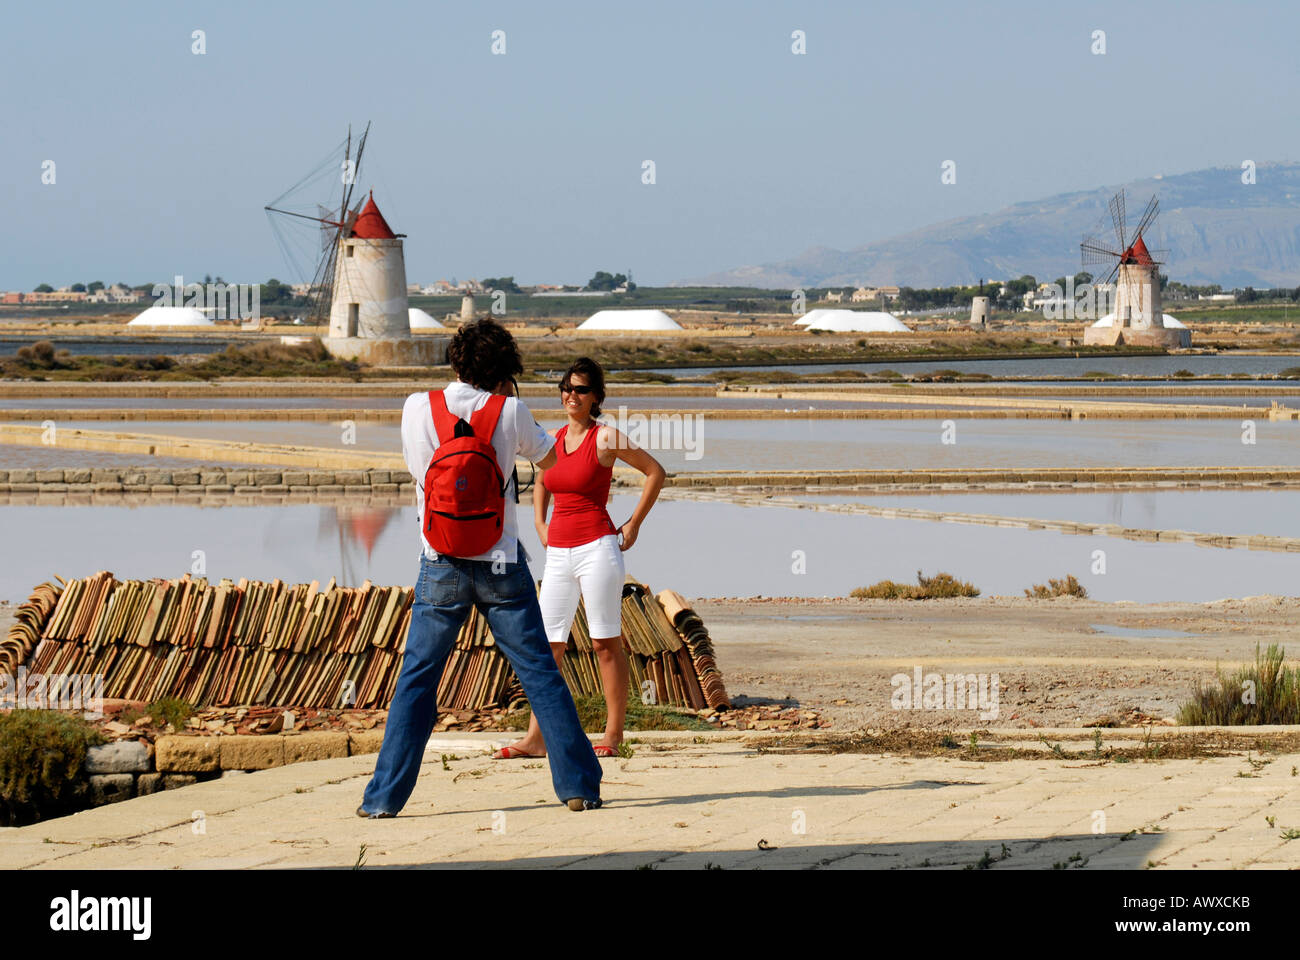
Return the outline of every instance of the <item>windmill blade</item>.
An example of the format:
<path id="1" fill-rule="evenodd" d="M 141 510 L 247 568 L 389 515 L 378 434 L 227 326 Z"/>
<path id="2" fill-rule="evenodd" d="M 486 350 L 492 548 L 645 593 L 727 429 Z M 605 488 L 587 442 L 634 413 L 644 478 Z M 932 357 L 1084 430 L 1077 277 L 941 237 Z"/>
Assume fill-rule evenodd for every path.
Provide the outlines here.
<path id="1" fill-rule="evenodd" d="M 1115 282 L 1119 268 L 1119 262 L 1117 261 L 1105 278 L 1099 283 L 1095 283 L 1094 286 L 1107 286 Z"/>
<path id="2" fill-rule="evenodd" d="M 332 210 L 318 203 L 317 207 L 320 214 L 321 225 L 320 232 L 320 249 L 322 253 L 331 248 L 337 237 L 339 229 L 338 225 L 330 219 L 334 215 Z"/>
<path id="3" fill-rule="evenodd" d="M 1135 238 L 1141 236 L 1157 215 L 1159 206 L 1157 197 L 1153 195 L 1147 205 L 1136 229 Z"/>
<path id="4" fill-rule="evenodd" d="M 1108 206 L 1117 244 L 1122 251 L 1127 246 L 1125 225 L 1126 203 L 1125 193 L 1122 189 L 1109 201 Z"/>
<path id="5" fill-rule="evenodd" d="M 1081 250 L 1101 256 L 1117 258 L 1121 256 L 1120 252 L 1112 250 L 1092 240 L 1086 240 L 1080 244 Z"/>
<path id="6" fill-rule="evenodd" d="M 1118 262 L 1120 254 L 1104 246 L 1092 238 L 1086 237 L 1080 245 L 1081 257 L 1081 264 L 1084 269 L 1100 266 L 1108 267 Z"/>

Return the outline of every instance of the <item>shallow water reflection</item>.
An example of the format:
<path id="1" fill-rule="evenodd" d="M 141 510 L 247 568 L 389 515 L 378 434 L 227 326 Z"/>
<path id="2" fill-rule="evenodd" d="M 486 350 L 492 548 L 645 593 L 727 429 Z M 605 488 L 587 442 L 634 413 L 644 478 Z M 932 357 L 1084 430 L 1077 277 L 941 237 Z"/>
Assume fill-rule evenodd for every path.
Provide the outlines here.
<path id="1" fill-rule="evenodd" d="M 635 546 L 625 556 L 628 573 L 658 590 L 669 587 L 689 597 L 839 596 L 882 579 L 912 581 L 917 571 L 947 571 L 991 594 L 1018 594 L 1031 584 L 1074 573 L 1094 597 L 1103 600 L 1203 600 L 1268 593 L 1295 595 L 1300 584 L 1300 554 L 1216 549 L 1034 531 L 837 514 L 787 508 L 666 500 L 656 505 Z M 0 518 L 8 542 L 25 545 L 0 557 L 0 599 L 23 600 L 34 585 L 53 576 L 80 577 L 107 568 L 120 578 L 178 577 L 203 562 L 206 576 L 302 582 L 337 577 L 340 583 L 412 583 L 418 566 L 418 523 L 413 509 L 297 505 L 205 508 L 163 505 L 134 507 L 2 507 Z M 543 553 L 525 508 L 521 530 L 534 576 L 541 576 Z M 632 496 L 615 496 L 609 510 L 616 524 L 624 523 L 636 502 Z M 1094 550 L 1105 550 L 1106 574 L 1091 574 Z"/>

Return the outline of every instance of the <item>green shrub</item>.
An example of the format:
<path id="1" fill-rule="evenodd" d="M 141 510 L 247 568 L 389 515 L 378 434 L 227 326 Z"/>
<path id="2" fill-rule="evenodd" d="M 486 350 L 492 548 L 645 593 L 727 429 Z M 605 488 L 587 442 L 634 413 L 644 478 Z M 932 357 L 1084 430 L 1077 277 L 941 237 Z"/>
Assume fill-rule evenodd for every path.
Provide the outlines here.
<path id="1" fill-rule="evenodd" d="M 84 787 L 81 770 L 89 747 L 103 742 L 103 737 L 93 726 L 80 717 L 47 710 L 16 710 L 6 715 L 0 715 L 0 820 L 11 826 L 30 823 L 71 813 L 79 804 L 79 796 Z"/>
<path id="2" fill-rule="evenodd" d="M 1032 588 L 1024 590 L 1025 596 L 1033 598 L 1051 598 L 1065 595 L 1086 598 L 1088 594 L 1086 590 L 1078 581 L 1074 575 L 1068 575 L 1063 579 L 1049 579 L 1047 586 L 1036 584 Z"/>
<path id="3" fill-rule="evenodd" d="M 1257 644 L 1255 663 L 1241 667 L 1229 675 L 1220 670 L 1215 683 L 1198 685 L 1191 700 L 1181 706 L 1178 713 L 1178 723 L 1189 725 L 1264 725 L 1300 723 L 1300 667 L 1289 667 L 1284 664 L 1284 649 L 1272 643 L 1262 654 Z"/>
<path id="4" fill-rule="evenodd" d="M 158 726 L 165 726 L 170 723 L 177 730 L 183 729 L 185 722 L 193 713 L 193 706 L 183 699 L 172 697 L 164 697 L 149 704 L 147 712 Z"/>
<path id="5" fill-rule="evenodd" d="M 1192 371 L 1185 369 L 1176 370 L 1173 375 L 1176 378 L 1191 378 L 1195 376 Z"/>
<path id="6" fill-rule="evenodd" d="M 918 585 L 901 584 L 891 580 L 884 580 L 868 587 L 855 588 L 849 595 L 854 598 L 865 599 L 924 599 L 947 598 L 962 596 L 969 597 L 979 596 L 980 591 L 969 583 L 956 580 L 951 574 L 940 572 L 930 578 L 917 571 Z"/>

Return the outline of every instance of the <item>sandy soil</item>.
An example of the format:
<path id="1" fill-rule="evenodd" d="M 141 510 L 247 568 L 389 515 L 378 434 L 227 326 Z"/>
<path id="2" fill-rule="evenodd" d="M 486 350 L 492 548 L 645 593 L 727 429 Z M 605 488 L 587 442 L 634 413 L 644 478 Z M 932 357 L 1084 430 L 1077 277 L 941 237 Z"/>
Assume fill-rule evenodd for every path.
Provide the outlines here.
<path id="1" fill-rule="evenodd" d="M 1294 640 L 1300 620 L 1300 598 L 1259 597 L 1198 603 L 1113 603 L 1067 598 L 1053 600 L 989 597 L 925 601 L 752 599 L 698 601 L 696 607 L 709 630 L 729 693 L 736 699 L 791 699 L 833 721 L 837 728 L 870 727 L 1070 727 L 1137 709 L 1153 717 L 1172 717 L 1197 683 L 1214 679 L 1217 665 L 1230 669 L 1254 659 L 1256 645 Z M 998 719 L 981 722 L 974 710 L 892 710 L 893 676 L 902 673 L 911 676 L 918 665 L 924 673 L 998 673 L 1000 690 Z M 1110 635 L 1092 630 L 1092 624 L 1191 634 L 1187 636 Z"/>
<path id="2" fill-rule="evenodd" d="M 1121 718 L 1134 708 L 1152 717 L 1171 718 L 1198 682 L 1211 682 L 1219 665 L 1229 669 L 1254 659 L 1256 645 L 1294 641 L 1300 621 L 1300 597 L 1256 597 L 1199 603 L 1109 603 L 1089 600 L 985 597 L 927 601 L 749 598 L 698 601 L 694 604 L 710 632 L 727 688 L 737 705 L 779 701 L 817 711 L 837 728 L 986 728 L 1076 727 L 1108 715 Z M 893 710 L 891 677 L 912 674 L 918 665 L 924 673 L 999 674 L 998 718 L 983 720 L 972 710 Z M 1141 631 L 1175 631 L 1189 636 L 1111 635 L 1094 630 L 1092 624 Z M 0 604 L 0 636 L 12 622 L 13 605 Z"/>

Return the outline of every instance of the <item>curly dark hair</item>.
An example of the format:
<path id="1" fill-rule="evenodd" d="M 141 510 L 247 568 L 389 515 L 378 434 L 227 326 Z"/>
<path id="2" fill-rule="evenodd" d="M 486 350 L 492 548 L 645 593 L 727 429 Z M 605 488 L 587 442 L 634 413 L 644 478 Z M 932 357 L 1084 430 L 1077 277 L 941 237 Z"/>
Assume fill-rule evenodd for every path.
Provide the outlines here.
<path id="1" fill-rule="evenodd" d="M 571 384 L 570 378 L 572 374 L 577 373 L 585 376 L 588 385 L 593 388 L 594 400 L 589 415 L 594 419 L 601 415 L 601 405 L 604 401 L 606 396 L 603 369 L 597 361 L 588 357 L 580 357 L 571 364 L 561 380 L 561 385 Z"/>
<path id="2" fill-rule="evenodd" d="M 517 344 L 511 333 L 502 325 L 488 316 L 467 323 L 458 329 L 447 349 L 448 362 L 459 379 L 482 390 L 493 391 L 499 384 L 523 373 L 523 366 Z"/>

